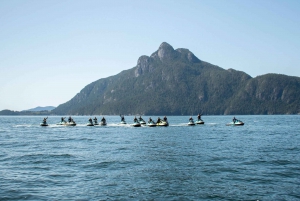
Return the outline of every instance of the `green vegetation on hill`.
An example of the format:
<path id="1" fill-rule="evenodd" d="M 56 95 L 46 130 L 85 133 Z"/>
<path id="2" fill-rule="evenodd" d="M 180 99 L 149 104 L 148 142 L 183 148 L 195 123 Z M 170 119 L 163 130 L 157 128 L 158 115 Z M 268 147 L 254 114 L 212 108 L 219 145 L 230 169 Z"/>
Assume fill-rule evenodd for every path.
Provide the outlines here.
<path id="1" fill-rule="evenodd" d="M 137 66 L 131 69 L 123 71 L 117 75 L 101 79 L 88 85 L 69 101 L 60 105 L 52 111 L 55 114 L 85 115 L 98 114 L 114 115 L 123 114 L 158 115 L 194 115 L 198 113 L 222 115 L 223 114 L 295 114 L 300 113 L 300 78 L 275 74 L 269 74 L 253 78 L 243 72 L 231 69 L 225 70 L 219 67 L 200 60 L 192 53 L 187 49 L 182 48 L 175 50 L 168 43 L 162 43 L 158 50 L 150 56 L 141 56 L 138 61 Z"/>

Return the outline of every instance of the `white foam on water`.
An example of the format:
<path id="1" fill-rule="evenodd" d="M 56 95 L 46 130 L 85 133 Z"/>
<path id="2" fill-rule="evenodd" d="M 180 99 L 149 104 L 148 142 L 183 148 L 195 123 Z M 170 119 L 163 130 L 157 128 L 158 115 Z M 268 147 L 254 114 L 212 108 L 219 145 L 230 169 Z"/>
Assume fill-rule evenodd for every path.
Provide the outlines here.
<path id="1" fill-rule="evenodd" d="M 34 125 L 28 124 L 25 124 L 21 125 L 15 125 L 12 127 L 28 127 L 41 126 L 39 125 Z"/>
<path id="2" fill-rule="evenodd" d="M 207 123 L 203 124 L 203 125 L 207 124 L 205 125 L 209 125 L 213 126 L 219 124 L 217 123 Z"/>

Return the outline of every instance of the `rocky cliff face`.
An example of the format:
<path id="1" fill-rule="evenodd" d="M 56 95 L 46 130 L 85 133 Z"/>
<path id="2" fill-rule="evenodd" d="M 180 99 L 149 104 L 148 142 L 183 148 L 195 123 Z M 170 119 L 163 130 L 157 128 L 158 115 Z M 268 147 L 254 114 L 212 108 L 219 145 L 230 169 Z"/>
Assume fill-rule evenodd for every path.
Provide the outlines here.
<path id="1" fill-rule="evenodd" d="M 88 85 L 83 89 L 71 100 L 57 107 L 54 111 L 55 114 L 82 114 L 86 115 L 93 114 L 147 114 L 152 115 L 156 114 L 175 115 L 189 115 L 201 112 L 208 114 L 291 114 L 300 113 L 300 78 L 273 74 L 269 74 L 253 78 L 243 72 L 232 69 L 225 70 L 219 67 L 200 60 L 191 52 L 187 49 L 181 48 L 175 50 L 172 46 L 164 42 L 159 47 L 151 56 L 142 56 L 138 59 L 136 67 L 122 72 L 114 76 L 96 81 Z"/>
<path id="2" fill-rule="evenodd" d="M 147 56 L 141 56 L 138 60 L 137 65 L 135 71 L 135 77 L 137 77 L 141 75 L 146 73 L 151 72 L 154 70 L 153 59 Z"/>

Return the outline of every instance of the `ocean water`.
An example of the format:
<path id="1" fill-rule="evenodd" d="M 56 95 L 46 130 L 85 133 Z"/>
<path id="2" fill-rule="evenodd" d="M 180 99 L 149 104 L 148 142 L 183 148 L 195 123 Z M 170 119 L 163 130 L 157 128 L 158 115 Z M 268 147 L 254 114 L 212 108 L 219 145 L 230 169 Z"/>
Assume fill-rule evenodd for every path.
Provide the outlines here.
<path id="1" fill-rule="evenodd" d="M 39 116 L 0 116 L 0 200 L 178 200 L 300 200 L 300 115 L 279 115 L 277 116 L 235 116 L 246 124 L 240 127 L 224 126 L 234 117 L 230 116 L 202 116 L 205 124 L 192 127 L 187 126 L 189 116 L 168 116 L 170 127 L 135 127 L 119 125 L 120 117 L 116 116 L 106 116 L 108 125 L 104 127 L 91 127 L 85 126 L 89 117 L 85 116 L 73 116 L 78 126 L 74 127 L 55 126 L 61 119 L 55 115 L 48 118 L 49 127 L 38 126 L 43 117 Z M 127 122 L 132 124 L 134 116 L 124 116 Z"/>

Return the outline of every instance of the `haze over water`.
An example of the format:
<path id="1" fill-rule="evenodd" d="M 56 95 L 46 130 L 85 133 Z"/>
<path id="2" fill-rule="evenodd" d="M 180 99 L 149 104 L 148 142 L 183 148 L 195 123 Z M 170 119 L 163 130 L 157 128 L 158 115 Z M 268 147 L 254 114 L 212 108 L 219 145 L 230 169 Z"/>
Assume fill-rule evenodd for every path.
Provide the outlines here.
<path id="1" fill-rule="evenodd" d="M 33 116 L 28 117 L 12 116 L 0 116 L 0 200 L 300 200 L 300 194 L 300 136 L 300 116 L 280 115 L 276 116 L 235 116 L 246 123 L 241 127 L 224 126 L 231 121 L 232 116 L 202 116 L 206 124 L 192 127 L 187 126 L 189 116 L 168 116 L 170 127 L 143 127 L 138 128 L 118 125 L 121 117 L 113 116 L 106 116 L 108 125 L 104 127 L 89 127 L 85 126 L 89 117 L 85 116 L 72 116 L 78 125 L 74 127 L 66 127 L 54 125 L 60 121 L 60 117 L 49 116 L 48 121 L 49 127 L 38 126 L 43 117 Z M 133 122 L 133 117 L 124 116 L 128 124 Z M 151 117 L 156 120 L 156 116 Z"/>

